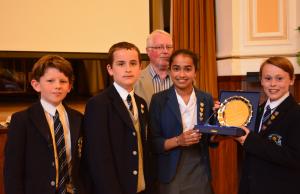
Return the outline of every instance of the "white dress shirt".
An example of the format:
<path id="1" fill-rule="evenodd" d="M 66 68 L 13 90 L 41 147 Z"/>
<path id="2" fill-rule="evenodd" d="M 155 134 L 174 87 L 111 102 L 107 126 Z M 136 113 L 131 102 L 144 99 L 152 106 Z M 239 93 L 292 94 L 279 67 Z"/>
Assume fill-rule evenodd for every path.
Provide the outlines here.
<path id="1" fill-rule="evenodd" d="M 192 94 L 191 92 L 190 98 L 187 105 L 185 103 L 181 96 L 176 92 L 177 99 L 178 101 L 181 114 L 183 128 L 183 132 L 194 128 L 194 127 L 197 123 L 197 101 L 195 93 L 193 88 Z"/>

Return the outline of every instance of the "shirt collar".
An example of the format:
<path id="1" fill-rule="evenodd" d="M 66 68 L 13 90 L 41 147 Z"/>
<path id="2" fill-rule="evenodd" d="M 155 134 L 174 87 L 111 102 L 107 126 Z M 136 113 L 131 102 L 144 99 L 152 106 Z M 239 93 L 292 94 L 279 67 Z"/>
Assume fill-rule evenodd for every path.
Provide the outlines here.
<path id="1" fill-rule="evenodd" d="M 57 109 L 59 112 L 59 110 L 63 110 L 63 106 L 61 102 L 58 106 L 54 106 L 45 100 L 41 98 L 40 101 L 42 106 L 44 110 L 50 114 L 52 116 L 54 116 Z"/>
<path id="2" fill-rule="evenodd" d="M 152 65 L 153 64 L 149 64 L 149 72 L 153 80 L 155 77 L 159 77 L 159 76 L 155 71 Z M 166 77 L 166 79 L 169 79 L 169 71 Z"/>
<path id="3" fill-rule="evenodd" d="M 130 91 L 132 92 L 128 93 L 128 91 L 115 82 L 113 84 L 119 94 L 123 100 L 127 100 L 126 99 L 129 93 L 131 95 L 132 99 L 134 96 L 134 90 Z"/>
<path id="4" fill-rule="evenodd" d="M 157 74 L 154 69 L 152 65 L 150 63 L 149 66 L 149 72 L 153 79 L 156 75 L 157 77 Z"/>
<path id="5" fill-rule="evenodd" d="M 194 87 L 191 94 L 190 97 L 188 104 L 185 104 L 182 98 L 177 92 L 175 88 L 174 87 L 178 101 L 178 103 L 184 107 L 191 107 L 195 105 L 196 101 L 196 97 L 194 89 Z"/>
<path id="6" fill-rule="evenodd" d="M 270 99 L 268 99 L 266 104 L 265 107 L 267 107 L 269 105 L 271 109 L 272 110 L 278 106 L 289 96 L 289 92 L 288 92 L 279 99 L 275 101 L 272 101 L 271 103 Z"/>

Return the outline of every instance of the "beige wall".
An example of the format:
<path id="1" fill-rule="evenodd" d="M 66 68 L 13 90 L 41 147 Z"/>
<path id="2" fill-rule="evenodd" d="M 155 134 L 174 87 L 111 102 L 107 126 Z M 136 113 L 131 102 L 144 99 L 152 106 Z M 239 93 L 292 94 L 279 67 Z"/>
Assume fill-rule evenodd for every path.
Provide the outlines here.
<path id="1" fill-rule="evenodd" d="M 295 30 L 300 24 L 299 12 L 300 0 L 217 0 L 216 5 L 217 11 L 216 15 L 217 25 L 217 44 L 218 70 L 218 75 L 222 76 L 231 75 L 244 75 L 248 72 L 254 71 L 258 71 L 260 64 L 267 57 L 274 55 L 280 55 L 287 56 L 293 62 L 296 73 L 300 73 L 300 67 L 296 62 L 295 54 L 300 50 L 300 33 Z"/>

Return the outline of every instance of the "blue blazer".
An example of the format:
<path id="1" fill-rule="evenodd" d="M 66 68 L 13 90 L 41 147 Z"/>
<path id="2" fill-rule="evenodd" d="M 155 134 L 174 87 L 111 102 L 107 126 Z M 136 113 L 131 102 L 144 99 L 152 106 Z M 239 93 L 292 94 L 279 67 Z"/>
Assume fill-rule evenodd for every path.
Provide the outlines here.
<path id="1" fill-rule="evenodd" d="M 180 147 L 167 151 L 164 150 L 164 144 L 165 140 L 181 134 L 183 130 L 182 125 L 182 120 L 178 102 L 175 91 L 174 86 L 173 86 L 167 90 L 161 92 L 153 95 L 150 105 L 150 124 L 152 143 L 153 147 L 153 151 L 157 156 L 158 180 L 163 183 L 167 183 L 171 181 L 174 176 L 175 176 L 178 163 L 180 157 L 181 151 Z M 212 96 L 195 88 L 195 92 L 197 100 L 197 123 L 205 122 L 209 117 L 212 113 L 213 101 Z M 210 167 L 208 147 L 209 143 L 209 136 L 204 133 L 201 140 L 199 143 L 199 152 L 205 160 L 205 165 L 207 168 L 207 172 L 210 177 Z M 203 107 L 203 111 L 200 111 L 200 107 L 202 109 Z"/>

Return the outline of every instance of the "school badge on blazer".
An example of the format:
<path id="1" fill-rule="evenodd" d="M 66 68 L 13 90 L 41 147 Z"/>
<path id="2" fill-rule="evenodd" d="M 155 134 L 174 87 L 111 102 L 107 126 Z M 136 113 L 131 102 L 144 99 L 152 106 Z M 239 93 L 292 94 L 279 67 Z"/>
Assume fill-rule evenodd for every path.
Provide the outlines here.
<path id="1" fill-rule="evenodd" d="M 142 103 L 141 105 L 141 113 L 144 114 L 144 107 L 145 107 Z"/>
<path id="2" fill-rule="evenodd" d="M 277 144 L 275 145 L 282 146 L 282 136 L 281 136 L 277 134 L 270 134 L 268 137 L 269 140 L 275 143 Z"/>
<path id="3" fill-rule="evenodd" d="M 268 120 L 264 123 L 263 123 L 261 127 L 262 131 L 266 130 L 268 126 L 272 124 L 273 120 L 277 119 L 276 118 L 279 114 L 279 112 L 278 111 L 274 111 Z"/>
<path id="4" fill-rule="evenodd" d="M 205 106 L 203 102 L 200 102 L 199 111 L 199 118 L 200 122 L 203 122 L 204 118 L 204 108 Z"/>

